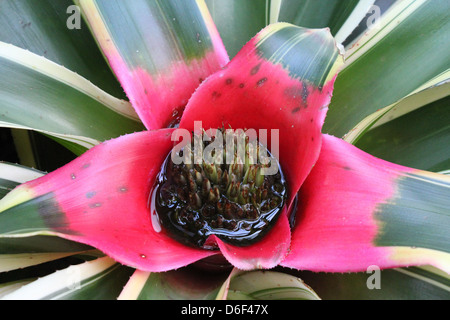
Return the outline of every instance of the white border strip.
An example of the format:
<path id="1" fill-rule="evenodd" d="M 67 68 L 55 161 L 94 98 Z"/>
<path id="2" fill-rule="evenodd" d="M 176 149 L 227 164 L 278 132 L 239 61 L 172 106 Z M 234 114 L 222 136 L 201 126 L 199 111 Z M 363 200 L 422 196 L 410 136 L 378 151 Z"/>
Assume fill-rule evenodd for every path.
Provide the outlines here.
<path id="1" fill-rule="evenodd" d="M 44 75 L 57 80 L 83 93 L 96 100 L 113 111 L 133 120 L 140 121 L 139 117 L 130 103 L 116 98 L 102 90 L 86 79 L 74 72 L 43 57 L 13 45 L 6 43 L 0 41 L 0 57 L 4 58 L 31 69 Z"/>
<path id="2" fill-rule="evenodd" d="M 374 28 L 368 31 L 349 48 L 347 50 L 345 58 L 347 66 L 356 60 L 364 54 L 371 48 L 374 46 L 382 39 L 393 30 L 404 20 L 423 5 L 428 0 L 402 0 L 393 5 L 391 9 L 382 16 L 380 23 L 380 27 Z"/>

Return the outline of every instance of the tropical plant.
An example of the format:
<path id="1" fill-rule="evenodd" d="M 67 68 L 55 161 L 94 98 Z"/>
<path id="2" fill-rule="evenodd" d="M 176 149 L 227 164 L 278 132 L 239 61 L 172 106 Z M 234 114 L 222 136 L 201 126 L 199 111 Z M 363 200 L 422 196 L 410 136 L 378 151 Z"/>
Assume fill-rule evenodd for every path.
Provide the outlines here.
<path id="1" fill-rule="evenodd" d="M 181 1 L 125 0 L 5 0 L 0 2 L 0 126 L 11 128 L 22 163 L 0 162 L 0 297 L 6 299 L 343 299 L 449 299 L 450 235 L 450 162 L 449 61 L 450 3 L 446 0 L 350 1 L 328 0 L 187 0 Z M 205 201 L 212 201 L 228 220 L 202 238 L 200 248 L 184 244 L 167 235 L 167 225 L 148 203 L 163 162 L 173 145 L 172 135 L 183 128 L 193 132 L 198 119 L 205 128 L 277 129 L 280 133 L 278 160 L 284 174 L 271 189 L 261 167 L 230 165 L 229 179 L 220 166 L 202 166 L 172 177 L 189 192 L 183 203 L 199 210 Z M 253 233 L 239 239 L 233 225 L 244 212 L 253 222 L 252 210 L 232 211 L 219 205 L 221 197 L 229 198 L 225 204 L 239 203 L 277 211 L 276 219 L 260 240 L 252 241 Z M 28 158 L 58 159 L 59 155 L 51 149 L 34 155 L 25 148 L 30 143 L 24 131 L 58 143 L 71 152 L 70 161 L 49 174 L 26 166 Z M 180 224 L 196 225 L 194 220 L 176 211 Z M 171 185 L 172 204 L 185 192 Z M 229 228 L 227 235 L 216 233 L 221 228 Z M 287 187 L 286 193 L 280 191 L 279 184 Z M 247 191 L 254 195 L 249 203 Z"/>

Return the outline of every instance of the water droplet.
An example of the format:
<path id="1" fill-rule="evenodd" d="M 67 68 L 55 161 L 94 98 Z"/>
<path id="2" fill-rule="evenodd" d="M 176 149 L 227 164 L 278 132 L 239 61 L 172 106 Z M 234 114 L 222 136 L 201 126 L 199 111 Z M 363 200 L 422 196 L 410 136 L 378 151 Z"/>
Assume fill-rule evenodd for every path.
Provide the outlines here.
<path id="1" fill-rule="evenodd" d="M 267 80 L 267 77 L 264 77 L 257 81 L 257 86 L 260 87 L 264 85 Z"/>
<path id="2" fill-rule="evenodd" d="M 86 194 L 86 198 L 90 199 L 91 198 L 95 196 L 96 192 L 94 191 L 90 191 L 92 192 L 87 192 Z"/>
<path id="3" fill-rule="evenodd" d="M 158 213 L 157 215 L 155 204 L 156 199 L 155 199 L 157 192 L 152 192 L 152 193 L 149 205 L 150 209 L 151 222 L 153 227 L 154 231 L 158 233 L 161 232 L 162 229 L 161 224 L 159 220 Z"/>

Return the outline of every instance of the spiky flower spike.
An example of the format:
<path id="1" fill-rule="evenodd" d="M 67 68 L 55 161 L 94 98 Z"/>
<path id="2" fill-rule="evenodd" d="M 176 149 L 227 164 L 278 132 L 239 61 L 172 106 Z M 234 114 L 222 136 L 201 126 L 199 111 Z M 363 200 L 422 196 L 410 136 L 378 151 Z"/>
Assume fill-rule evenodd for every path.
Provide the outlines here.
<path id="1" fill-rule="evenodd" d="M 209 249 L 218 249 L 214 241 L 207 241 L 209 236 L 214 235 L 226 242 L 240 246 L 244 246 L 254 243 L 266 234 L 278 217 L 284 205 L 286 197 L 286 182 L 277 160 L 269 154 L 265 147 L 256 140 L 252 140 L 242 131 L 227 130 L 222 138 L 224 130 L 218 130 L 220 135 L 216 134 L 205 142 L 200 135 L 194 134 L 191 142 L 175 154 L 188 161 L 174 164 L 172 153 L 168 156 L 158 177 L 151 200 L 152 210 L 156 210 L 161 225 L 175 239 L 183 243 Z M 208 149 L 212 149 L 211 160 L 201 154 Z M 266 164 L 259 160 L 267 157 Z"/>

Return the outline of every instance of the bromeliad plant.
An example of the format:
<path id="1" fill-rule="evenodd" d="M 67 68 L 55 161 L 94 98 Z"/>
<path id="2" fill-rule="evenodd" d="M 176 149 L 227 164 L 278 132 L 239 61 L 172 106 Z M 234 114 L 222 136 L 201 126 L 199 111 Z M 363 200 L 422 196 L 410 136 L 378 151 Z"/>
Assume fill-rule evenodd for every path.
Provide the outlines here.
<path id="1" fill-rule="evenodd" d="M 433 134 L 426 147 L 443 147 L 437 138 L 448 139 L 448 121 L 421 130 L 411 125 L 411 137 L 395 136 L 391 131 L 427 117 L 427 123 L 448 117 L 448 42 L 442 41 L 449 27 L 444 1 L 401 1 L 394 4 L 368 32 L 350 42 L 350 35 L 375 1 L 326 2 L 290 1 L 149 1 L 78 0 L 72 8 L 81 10 L 87 24 L 75 30 L 55 28 L 71 3 L 15 1 L 2 2 L 2 12 L 22 16 L 22 26 L 3 28 L 0 49 L 1 78 L 0 101 L 2 126 L 36 130 L 56 139 L 80 157 L 48 174 L 5 163 L 0 168 L 4 192 L 0 205 L 1 270 L 6 280 L 0 293 L 5 298 L 261 298 L 290 298 L 315 299 L 319 296 L 301 281 L 287 274 L 298 270 L 340 273 L 395 268 L 390 286 L 407 288 L 419 273 L 422 279 L 432 277 L 439 286 L 430 285 L 434 297 L 448 297 L 448 277 L 435 268 L 450 272 L 449 239 L 450 179 L 443 173 L 430 172 L 448 170 L 448 151 L 423 154 L 421 150 L 400 150 Z M 204 142 L 195 135 L 193 145 L 205 150 L 225 145 L 226 151 L 213 159 L 223 160 L 229 152 L 232 162 L 188 161 L 174 164 L 171 155 L 187 156 L 189 144 L 179 148 L 180 132 L 197 133 L 199 121 L 203 130 L 218 129 L 224 133 L 239 129 L 259 131 L 259 154 L 278 147 L 270 161 L 278 170 L 276 175 L 267 174 L 268 164 L 248 163 L 252 144 L 245 140 L 241 164 L 235 156 L 239 148 L 231 147 L 211 133 Z M 76 258 L 80 263 L 36 280 L 24 278 L 11 270 L 34 265 L 37 269 L 63 257 Z M 302 272 L 318 292 L 329 298 L 353 296 L 320 283 L 328 274 Z M 95 51 L 88 27 L 130 101 L 117 99 L 124 97 Z M 346 281 L 349 293 L 358 281 L 338 274 L 332 281 Z M 40 33 L 36 44 L 27 28 Z M 381 297 L 391 297 L 392 291 L 385 288 Z M 407 292 L 410 298 L 424 297 L 415 292 Z M 50 29 L 41 18 L 56 23 Z M 239 20 L 248 11 L 253 19 Z M 421 163 L 415 163 L 413 158 L 420 153 Z M 278 267 L 275 271 L 250 271 Z M 230 138 L 238 146 L 239 135 Z M 428 266 L 410 269 L 398 268 L 412 266 Z"/>

